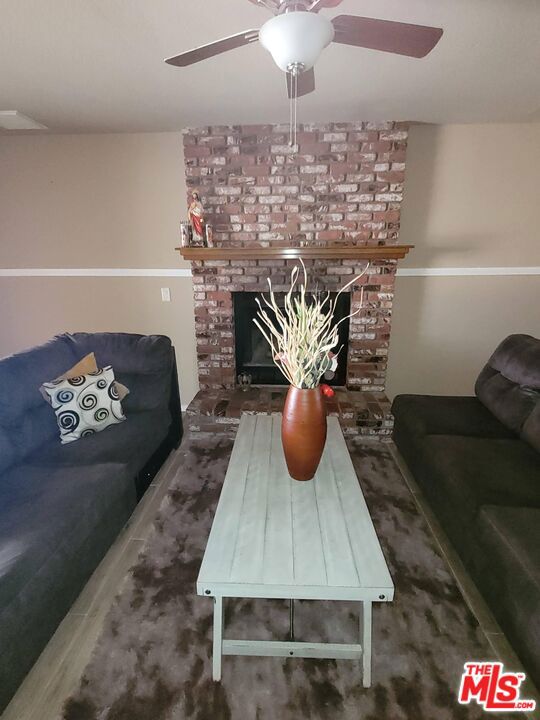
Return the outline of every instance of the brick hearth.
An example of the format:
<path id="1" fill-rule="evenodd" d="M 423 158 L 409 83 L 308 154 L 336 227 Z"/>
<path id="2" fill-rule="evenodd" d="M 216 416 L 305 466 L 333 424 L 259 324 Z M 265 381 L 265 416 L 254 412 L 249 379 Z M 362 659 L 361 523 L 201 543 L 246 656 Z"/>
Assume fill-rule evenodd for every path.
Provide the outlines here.
<path id="1" fill-rule="evenodd" d="M 243 412 L 269 414 L 282 412 L 287 388 L 265 386 L 253 387 L 246 391 L 239 388 L 228 390 L 200 390 L 186 411 L 188 431 L 208 435 L 223 434 L 228 437 L 234 437 L 238 428 L 240 417 Z M 389 440 L 392 427 L 389 402 L 384 393 L 352 392 L 342 388 L 336 388 L 335 398 L 327 401 L 327 410 L 329 415 L 337 416 L 345 435 L 351 437 L 358 436 Z"/>
<path id="2" fill-rule="evenodd" d="M 289 147 L 284 126 L 210 127 L 185 132 L 184 137 L 188 191 L 199 190 L 208 221 L 213 224 L 215 246 L 248 248 L 307 244 L 328 247 L 398 245 L 408 127 L 393 123 L 338 123 L 300 127 L 297 147 Z M 199 380 L 201 391 L 187 410 L 192 431 L 215 432 L 217 428 L 235 432 L 241 410 L 271 412 L 282 409 L 284 391 L 277 387 L 254 389 L 246 394 L 236 388 L 234 345 L 233 292 L 267 290 L 267 277 L 271 277 L 276 292 L 288 291 L 290 271 L 297 261 L 260 258 L 237 260 L 196 260 L 192 261 Z M 351 321 L 347 363 L 347 387 L 339 390 L 332 412 L 338 415 L 346 432 L 388 437 L 391 427 L 388 403 L 384 393 L 395 275 L 398 261 L 390 259 L 373 260 L 368 273 L 351 290 L 351 310 L 359 310 L 360 290 L 364 286 L 364 305 Z M 312 283 L 322 290 L 336 291 L 366 267 L 360 259 L 307 260 L 306 265 Z"/>

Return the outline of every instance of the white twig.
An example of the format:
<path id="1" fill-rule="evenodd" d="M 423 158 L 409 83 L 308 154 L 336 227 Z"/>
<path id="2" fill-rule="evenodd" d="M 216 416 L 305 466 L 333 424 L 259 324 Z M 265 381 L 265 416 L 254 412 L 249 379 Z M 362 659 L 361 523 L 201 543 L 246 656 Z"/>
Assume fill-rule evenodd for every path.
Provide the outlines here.
<path id="1" fill-rule="evenodd" d="M 330 293 L 321 299 L 320 295 L 308 291 L 308 277 L 304 263 L 300 260 L 303 273 L 303 280 L 295 293 L 300 272 L 297 266 L 292 269 L 290 288 L 285 296 L 283 311 L 277 303 L 270 279 L 268 279 L 269 289 L 269 297 L 262 296 L 263 304 L 273 313 L 274 320 L 264 308 L 261 302 L 257 297 L 259 309 L 254 321 L 270 346 L 273 360 L 290 383 L 300 388 L 312 388 L 317 387 L 322 376 L 332 366 L 332 358 L 336 357 L 342 348 L 333 353 L 332 349 L 339 343 L 338 326 L 358 313 L 362 310 L 364 291 L 362 287 L 358 308 L 336 323 L 333 320 L 339 296 L 368 272 L 369 262 L 360 274 L 356 276 L 341 288 L 334 299 L 329 301 Z"/>

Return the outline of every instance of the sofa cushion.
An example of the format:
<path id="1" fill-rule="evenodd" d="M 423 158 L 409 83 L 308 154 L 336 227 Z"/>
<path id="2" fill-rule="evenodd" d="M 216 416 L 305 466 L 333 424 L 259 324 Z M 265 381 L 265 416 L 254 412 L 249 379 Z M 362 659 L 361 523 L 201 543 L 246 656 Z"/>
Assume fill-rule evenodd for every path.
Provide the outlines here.
<path id="1" fill-rule="evenodd" d="M 489 601 L 494 614 L 517 651 L 534 681 L 540 682 L 540 508 L 485 506 L 479 513 L 477 534 L 480 551 L 476 560 L 476 576 L 478 584 Z"/>
<path id="2" fill-rule="evenodd" d="M 138 413 L 128 413 L 126 421 L 118 425 L 111 426 L 100 433 L 86 437 L 79 442 L 62 445 L 58 442 L 46 444 L 30 456 L 29 461 L 48 467 L 64 467 L 105 463 L 121 463 L 126 465 L 133 477 L 140 471 L 168 434 L 171 418 L 168 409 Z"/>
<path id="3" fill-rule="evenodd" d="M 95 358 L 94 353 L 90 353 L 84 357 L 64 372 L 58 378 L 50 378 L 48 382 L 44 384 L 40 387 L 40 393 L 47 403 L 51 404 L 51 399 L 44 385 L 57 384 L 59 381 L 78 377 L 89 374 L 98 370 L 97 364 Z"/>
<path id="4" fill-rule="evenodd" d="M 25 466 L 7 474 L 10 505 L 4 512 L 4 497 L 0 483 L 0 637 L 0 710 L 4 708 L 121 529 L 128 520 L 136 502 L 132 478 L 122 465 L 97 465 L 90 468 L 42 469 Z"/>
<path id="5" fill-rule="evenodd" d="M 73 378 L 98 372 L 98 368 L 94 353 L 92 352 L 85 356 L 60 376 L 50 381 L 54 383 L 59 381 Z M 115 380 L 115 385 L 117 389 L 120 401 L 121 401 L 126 397 L 130 390 Z M 40 388 L 41 396 L 51 405 L 51 399 L 43 385 Z"/>
<path id="6" fill-rule="evenodd" d="M 8 433 L 11 441 L 16 451 L 16 458 L 18 463 L 22 463 L 38 448 L 50 443 L 58 444 L 58 427 L 55 414 L 51 407 L 46 403 L 40 395 L 40 405 L 28 412 L 12 424 Z"/>
<path id="7" fill-rule="evenodd" d="M 539 452 L 540 452 L 540 401 L 530 414 L 523 425 L 521 435 L 523 439 Z"/>
<path id="8" fill-rule="evenodd" d="M 125 420 L 116 385 L 113 369 L 109 366 L 86 375 L 72 377 L 68 379 L 45 383 L 41 386 L 50 398 L 52 407 L 56 415 L 62 444 L 66 444 L 100 432 L 112 425 L 119 424 Z"/>
<path id="9" fill-rule="evenodd" d="M 43 405 L 43 400 L 39 390 L 42 383 L 60 375 L 77 360 L 74 343 L 69 335 L 60 335 L 42 345 L 0 360 L 0 386 L 2 390 L 0 397 L 0 425 L 8 429 L 30 411 Z"/>
<path id="10" fill-rule="evenodd" d="M 15 462 L 16 456 L 16 450 L 11 441 L 7 433 L 0 427 L 0 473 L 1 473 Z"/>
<path id="11" fill-rule="evenodd" d="M 457 435 L 473 437 L 500 438 L 514 439 L 517 435 L 509 430 L 492 415 L 476 397 L 461 397 L 406 395 L 398 395 L 392 405 L 392 412 L 395 419 L 393 433 L 393 439 L 412 472 L 416 474 L 420 469 L 419 465 L 424 437 L 428 435 Z"/>
<path id="12" fill-rule="evenodd" d="M 131 508 L 135 505 L 134 489 L 131 477 L 124 464 L 97 464 L 90 466 L 66 467 L 41 467 L 29 465 L 20 465 L 5 473 L 0 484 L 0 607 L 7 605 L 21 589 L 58 550 L 67 537 L 71 547 L 75 547 L 87 537 L 111 504 L 118 498 L 128 494 L 132 496 Z"/>
<path id="13" fill-rule="evenodd" d="M 129 388 L 129 393 L 122 402 L 123 408 L 127 411 L 138 412 L 167 409 L 169 405 L 171 389 L 171 376 L 172 368 L 169 368 L 159 373 L 139 374 L 120 372 L 116 375 L 121 381 L 121 383 Z"/>
<path id="14" fill-rule="evenodd" d="M 113 365 L 117 380 L 129 388 L 129 394 L 122 403 L 126 411 L 138 412 L 168 407 L 171 390 L 171 376 L 174 358 L 170 338 L 158 335 L 146 336 L 122 333 L 77 333 L 72 336 L 81 356 L 87 352 L 95 352 L 98 366 Z"/>
<path id="15" fill-rule="evenodd" d="M 67 367 L 72 366 L 76 358 L 73 340 L 67 335 L 60 335 L 41 346 L 16 354 L 0 360 L 0 426 L 15 450 L 16 461 L 21 462 L 40 445 L 54 440 L 58 432 L 54 414 L 44 402 L 39 389 L 43 382 L 59 375 Z"/>
<path id="16" fill-rule="evenodd" d="M 442 396 L 408 395 L 403 394 L 396 397 L 392 405 L 392 412 L 397 423 L 405 425 L 409 434 L 419 436 L 439 434 L 481 437 L 506 438 L 514 438 L 515 434 L 498 421 L 493 415 L 476 397 L 464 396 Z"/>
<path id="17" fill-rule="evenodd" d="M 540 341 L 528 335 L 519 334 L 509 336 L 499 345 L 478 377 L 475 387 L 476 396 L 501 422 L 516 433 L 520 433 L 528 418 L 540 401 Z"/>
<path id="18" fill-rule="evenodd" d="M 523 575 L 530 584 L 533 596 L 536 597 L 540 621 L 540 508 L 509 507 L 488 505 L 481 508 L 478 520 L 479 528 L 485 530 L 484 535 L 486 542 L 501 561 L 505 559 L 505 564 L 509 572 L 507 579 L 510 586 L 515 583 L 514 578 Z M 493 556 L 490 552 L 489 563 L 493 567 Z M 538 637 L 538 646 L 540 649 L 540 633 Z M 537 628 L 540 632 L 540 623 Z"/>
<path id="19" fill-rule="evenodd" d="M 157 335 L 146 336 L 126 333 L 76 333 L 71 336 L 81 356 L 94 351 L 99 368 L 112 364 L 116 372 L 142 374 L 160 372 L 167 368 L 171 368 L 172 345 L 168 337 Z"/>
<path id="20" fill-rule="evenodd" d="M 426 494 L 449 522 L 451 528 L 449 533 L 454 540 L 455 533 L 473 522 L 481 505 L 489 504 L 496 505 L 540 507 L 540 455 L 519 439 L 491 439 L 441 435 L 430 435 L 423 438 L 421 455 L 416 477 Z"/>

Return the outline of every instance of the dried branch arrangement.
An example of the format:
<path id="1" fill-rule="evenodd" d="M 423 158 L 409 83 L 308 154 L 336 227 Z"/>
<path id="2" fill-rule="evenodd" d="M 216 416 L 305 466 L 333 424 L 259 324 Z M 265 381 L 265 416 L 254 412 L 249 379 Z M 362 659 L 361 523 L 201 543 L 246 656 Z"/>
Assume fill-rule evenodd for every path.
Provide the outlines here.
<path id="1" fill-rule="evenodd" d="M 258 299 L 259 310 L 254 321 L 270 345 L 274 362 L 293 386 L 306 389 L 317 387 L 322 377 L 328 370 L 336 370 L 340 348 L 335 350 L 339 340 L 338 328 L 341 323 L 359 313 L 362 308 L 363 298 L 363 287 L 361 293 L 360 306 L 356 311 L 341 319 L 338 323 L 334 323 L 334 314 L 339 295 L 348 289 L 366 273 L 369 267 L 369 262 L 362 273 L 354 278 L 340 289 L 335 298 L 331 301 L 329 292 L 325 294 L 314 293 L 308 290 L 308 279 L 305 264 L 301 260 L 303 276 L 303 280 L 295 290 L 301 273 L 297 265 L 291 272 L 291 287 L 286 295 L 283 308 L 279 308 L 269 277 L 269 297 L 262 296 L 262 302 Z M 270 308 L 275 318 L 275 322 L 264 307 Z"/>

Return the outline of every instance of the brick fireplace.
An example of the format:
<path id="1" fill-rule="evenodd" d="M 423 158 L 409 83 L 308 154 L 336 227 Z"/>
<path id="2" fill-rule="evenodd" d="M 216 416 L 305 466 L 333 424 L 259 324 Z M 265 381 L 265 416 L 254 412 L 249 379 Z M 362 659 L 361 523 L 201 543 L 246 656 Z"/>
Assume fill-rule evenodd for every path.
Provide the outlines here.
<path id="1" fill-rule="evenodd" d="M 246 393 L 237 388 L 235 354 L 234 294 L 266 291 L 269 276 L 276 292 L 287 292 L 291 268 L 299 262 L 290 256 L 302 255 L 312 284 L 324 291 L 336 291 L 370 264 L 368 273 L 350 288 L 351 310 L 358 310 L 362 286 L 365 300 L 359 313 L 350 322 L 345 385 L 337 391 L 331 410 L 339 416 L 346 433 L 389 437 L 392 423 L 384 390 L 397 259 L 405 254 L 399 245 L 399 226 L 406 157 L 407 126 L 399 123 L 360 123 L 305 125 L 299 129 L 297 147 L 288 146 L 286 126 L 242 126 L 190 129 L 183 134 L 188 192 L 199 190 L 208 222 L 214 226 L 214 249 L 190 248 L 182 251 L 192 262 L 199 382 L 201 390 L 188 410 L 190 429 L 211 432 L 218 428 L 234 432 L 242 411 L 280 411 L 284 392 L 278 388 L 255 388 Z"/>

